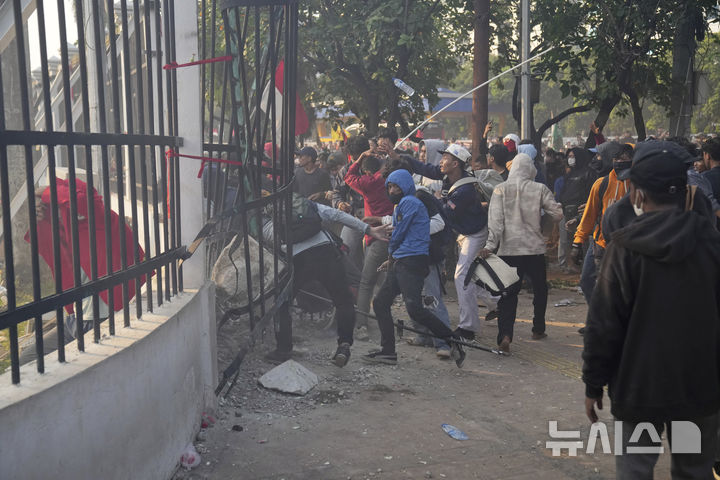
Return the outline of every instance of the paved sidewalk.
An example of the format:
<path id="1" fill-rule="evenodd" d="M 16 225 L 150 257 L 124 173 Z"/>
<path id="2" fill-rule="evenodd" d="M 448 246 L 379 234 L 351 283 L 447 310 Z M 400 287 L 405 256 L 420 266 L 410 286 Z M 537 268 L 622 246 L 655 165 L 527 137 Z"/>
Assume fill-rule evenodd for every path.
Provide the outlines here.
<path id="1" fill-rule="evenodd" d="M 175 478 L 212 479 L 412 479 L 433 478 L 462 479 L 614 479 L 614 455 L 603 454 L 598 442 L 595 455 L 586 454 L 589 423 L 584 414 L 584 387 L 580 379 L 582 340 L 576 329 L 585 321 L 586 308 L 582 296 L 572 290 L 552 289 L 548 305 L 548 338 L 539 342 L 530 340 L 532 297 L 522 293 L 511 357 L 502 357 L 470 348 L 464 369 L 457 369 L 453 362 L 438 360 L 431 348 L 411 347 L 401 340 L 398 345 L 399 362 L 397 366 L 368 366 L 358 358 L 377 343 L 356 341 L 349 364 L 341 370 L 328 362 L 335 345 L 333 338 L 298 324 L 297 360 L 320 376 L 320 384 L 305 397 L 293 397 L 265 390 L 256 384 L 258 378 L 273 366 L 261 358 L 273 345 L 272 334 L 243 362 L 241 379 L 221 404 L 216 425 L 207 431 L 207 438 L 196 445 L 203 457 L 202 465 L 189 472 L 179 471 Z M 546 446 L 549 420 L 557 420 L 559 430 L 580 430 L 583 447 L 576 456 L 554 456 Z M 481 343 L 493 345 L 497 330 L 496 322 L 482 322 Z M 455 441 L 441 430 L 443 422 L 454 425 L 470 436 L 468 441 Z M 665 455 L 656 470 L 656 478 L 668 478 L 669 460 Z M 612 421 L 607 405 L 600 418 L 608 424 L 612 440 Z M 448 299 L 451 318 L 457 318 L 457 302 Z M 553 307 L 558 301 L 572 299 L 576 305 Z M 397 316 L 407 318 L 401 310 Z"/>

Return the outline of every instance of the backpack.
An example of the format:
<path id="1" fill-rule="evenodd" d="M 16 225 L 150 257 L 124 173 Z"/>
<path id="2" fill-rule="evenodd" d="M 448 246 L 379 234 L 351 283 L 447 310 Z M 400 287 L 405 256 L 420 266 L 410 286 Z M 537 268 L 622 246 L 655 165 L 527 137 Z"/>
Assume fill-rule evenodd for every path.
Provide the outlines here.
<path id="1" fill-rule="evenodd" d="M 474 176 L 468 177 L 463 177 L 453 184 L 448 193 L 449 193 L 463 185 L 470 184 L 474 184 L 476 191 L 479 195 L 481 202 L 489 202 L 492 196 L 495 187 L 504 181 L 501 175 L 492 169 L 485 169 L 474 171 Z"/>
<path id="2" fill-rule="evenodd" d="M 444 229 L 431 235 L 430 240 L 429 252 L 428 256 L 430 265 L 440 263 L 445 257 L 445 246 L 452 241 L 452 231 L 446 223 Z M 432 194 L 425 190 L 425 187 L 420 187 L 416 193 L 416 197 L 423 203 L 427 210 L 430 217 L 442 211 L 441 206 L 438 201 Z"/>
<path id="3" fill-rule="evenodd" d="M 322 220 L 318 212 L 317 205 L 313 202 L 302 196 L 293 192 L 291 216 L 289 235 L 282 224 L 279 230 L 281 239 L 286 243 L 296 244 L 310 238 L 318 233 L 322 230 Z"/>
<path id="4" fill-rule="evenodd" d="M 464 280 L 464 286 L 467 287 L 471 281 L 489 291 L 491 294 L 505 296 L 509 288 L 520 281 L 516 267 L 512 267 L 508 265 L 498 256 L 491 254 L 486 260 L 478 256 L 471 265 Z"/>

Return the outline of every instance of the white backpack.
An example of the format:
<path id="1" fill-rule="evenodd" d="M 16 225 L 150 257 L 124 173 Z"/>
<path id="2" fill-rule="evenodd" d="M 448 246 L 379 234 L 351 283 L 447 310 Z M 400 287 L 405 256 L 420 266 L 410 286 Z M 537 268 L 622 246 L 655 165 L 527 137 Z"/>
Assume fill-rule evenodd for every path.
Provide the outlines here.
<path id="1" fill-rule="evenodd" d="M 492 253 L 488 258 L 484 259 L 478 256 L 471 265 L 464 281 L 465 288 L 471 281 L 487 290 L 494 295 L 500 295 L 504 296 L 509 288 L 520 281 L 516 268 L 510 266 L 497 256 Z"/>

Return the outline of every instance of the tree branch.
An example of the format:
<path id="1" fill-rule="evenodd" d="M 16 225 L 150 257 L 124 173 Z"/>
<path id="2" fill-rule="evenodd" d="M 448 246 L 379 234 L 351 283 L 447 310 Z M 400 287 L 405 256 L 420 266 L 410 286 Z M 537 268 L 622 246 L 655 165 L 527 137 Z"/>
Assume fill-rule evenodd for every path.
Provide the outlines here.
<path id="1" fill-rule="evenodd" d="M 588 104 L 578 106 L 567 109 L 555 116 L 549 119 L 537 128 L 537 133 L 538 137 L 542 137 L 542 134 L 553 125 L 559 122 L 570 115 L 576 113 L 586 112 L 592 109 L 592 105 Z"/>

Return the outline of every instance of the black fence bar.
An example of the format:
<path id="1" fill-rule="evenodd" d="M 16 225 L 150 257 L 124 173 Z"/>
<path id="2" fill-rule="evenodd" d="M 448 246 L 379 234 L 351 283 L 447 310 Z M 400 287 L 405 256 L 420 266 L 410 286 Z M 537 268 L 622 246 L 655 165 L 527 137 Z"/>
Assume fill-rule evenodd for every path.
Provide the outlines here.
<path id="1" fill-rule="evenodd" d="M 9 167 L 7 147 L 3 145 L 0 149 L 0 198 L 2 205 L 3 241 L 5 264 L 5 274 L 7 301 L 7 310 L 14 310 L 16 306 L 16 297 L 14 263 L 14 258 L 12 238 L 13 232 L 11 214 L 11 209 L 9 181 Z M 11 375 L 13 383 L 19 383 L 20 379 L 19 366 L 18 328 L 16 323 L 9 326 L 9 340 L 11 363 Z M 3 110 L 0 114 L 0 132 L 5 133 L 5 108 L 3 95 L 0 94 L 0 106 Z M 3 81 L 2 62 L 0 62 L 0 93 L 3 92 Z"/>
<path id="2" fill-rule="evenodd" d="M 37 229 L 33 164 L 33 155 L 30 146 L 24 146 L 24 152 L 28 215 L 29 219 L 29 233 L 31 248 L 31 264 L 33 301 L 37 301 L 41 298 L 40 286 L 38 252 L 38 234 Z M 25 35 L 23 29 L 23 23 L 20 0 L 14 0 L 14 24 L 16 31 L 16 37 L 19 81 L 22 113 L 22 123 L 24 129 L 30 129 L 29 89 L 26 76 L 27 68 L 27 61 L 25 55 Z M 36 329 L 36 343 L 42 348 L 42 316 L 36 316 L 34 322 Z M 44 360 L 38 359 L 37 368 L 40 373 L 44 372 Z"/>
<path id="3" fill-rule="evenodd" d="M 105 80 L 103 59 L 104 49 L 98 47 L 105 44 L 104 39 L 101 38 L 100 27 L 103 23 L 101 12 L 102 5 L 100 0 L 93 0 L 92 7 L 94 28 L 93 29 L 96 76 L 96 83 L 98 91 L 98 117 L 100 133 L 107 134 L 107 123 L 105 93 Z M 108 145 L 101 145 L 102 183 L 103 193 L 105 197 L 104 207 L 104 231 L 109 233 L 112 229 L 111 220 L 111 208 L 109 199 L 111 198 L 109 167 L 110 169 Z M 113 273 L 112 235 L 105 234 L 105 246 L 106 252 L 105 259 L 107 275 Z M 108 323 L 110 335 L 115 335 L 114 308 L 108 308 Z M 106 291 L 108 307 L 114 305 L 114 289 L 110 288 Z M 99 322 L 94 323 L 94 334 L 99 340 Z"/>
<path id="4" fill-rule="evenodd" d="M 143 5 L 144 38 L 145 46 L 145 59 L 147 75 L 148 109 L 148 116 L 149 120 L 148 129 L 152 136 L 155 132 L 155 99 L 153 89 L 153 53 L 158 54 L 161 46 L 155 45 L 154 51 L 152 43 L 150 9 L 159 7 L 146 1 Z M 157 148 L 153 146 L 149 148 L 150 154 L 152 198 L 154 249 L 155 254 L 161 251 L 159 234 L 158 189 L 156 153 Z M 157 284 L 157 306 L 163 304 L 162 275 L 162 269 L 158 268 L 155 272 Z M 148 310 L 153 312 L 153 304 L 151 283 L 148 279 L 148 289 L 149 293 Z M 146 256 L 150 255 L 149 229 L 146 223 Z M 158 81 L 160 78 L 160 66 L 158 66 Z M 148 212 L 146 210 L 145 214 L 147 219 Z"/>
<path id="5" fill-rule="evenodd" d="M 94 342 L 101 341 L 101 322 L 107 318 L 110 334 L 115 334 L 115 312 L 123 311 L 124 325 L 130 325 L 131 297 L 135 297 L 135 317 L 182 290 L 182 279 L 177 276 L 178 260 L 186 250 L 181 246 L 179 159 L 165 160 L 165 149 L 179 149 L 176 75 L 173 70 L 162 76 L 163 59 L 174 59 L 174 1 L 164 0 L 166 6 L 121 2 L 116 6 L 114 0 L 73 1 L 70 13 L 65 0 L 57 0 L 57 18 L 45 18 L 46 0 L 34 1 L 38 35 L 29 36 L 19 0 L 12 0 L 15 37 L 12 56 L 0 54 L 7 67 L 0 71 L 0 91 L 13 97 L 0 95 L 0 196 L 3 233 L 3 274 L 8 304 L 0 306 L 0 329 L 8 332 L 12 383 L 20 382 L 20 365 L 28 349 L 34 350 L 38 372 L 45 371 L 43 314 L 53 313 L 56 319 L 58 360 L 65 361 L 65 343 L 73 336 L 80 351 L 85 349 L 84 334 L 92 327 Z M 34 318 L 34 333 L 19 339 L 19 326 Z M 48 58 L 48 44 L 59 40 L 60 62 Z M 58 23 L 58 39 L 48 39 L 48 22 Z M 77 30 L 77 44 L 68 44 L 68 28 Z M 26 52 L 35 50 L 40 52 L 36 69 Z M 9 106 L 22 114 L 8 117 Z M 74 315 L 75 325 L 70 331 L 66 327 Z M 157 276 L 157 290 L 152 283 L 152 274 Z M 47 262 L 49 269 L 41 270 L 41 261 Z M 174 276 L 174 290 L 166 282 Z M 27 242 L 21 237 L 27 227 Z M 16 63 L 7 69 L 8 60 Z"/>
<path id="6" fill-rule="evenodd" d="M 59 231 L 58 199 L 57 195 L 55 146 L 47 146 L 49 186 L 50 190 L 50 209 L 54 265 L 55 294 L 62 293 L 62 273 Z M 42 77 L 42 89 L 46 131 L 52 132 L 54 128 L 50 89 L 50 80 L 47 59 L 46 33 L 45 28 L 44 0 L 38 0 L 37 7 L 38 27 L 40 46 Z M 64 315 L 62 306 L 58 305 L 55 311 L 58 339 L 58 361 L 65 362 L 64 335 Z M 40 358 L 43 354 L 43 342 L 36 344 L 36 355 Z M 42 328 L 37 329 L 42 332 Z"/>

